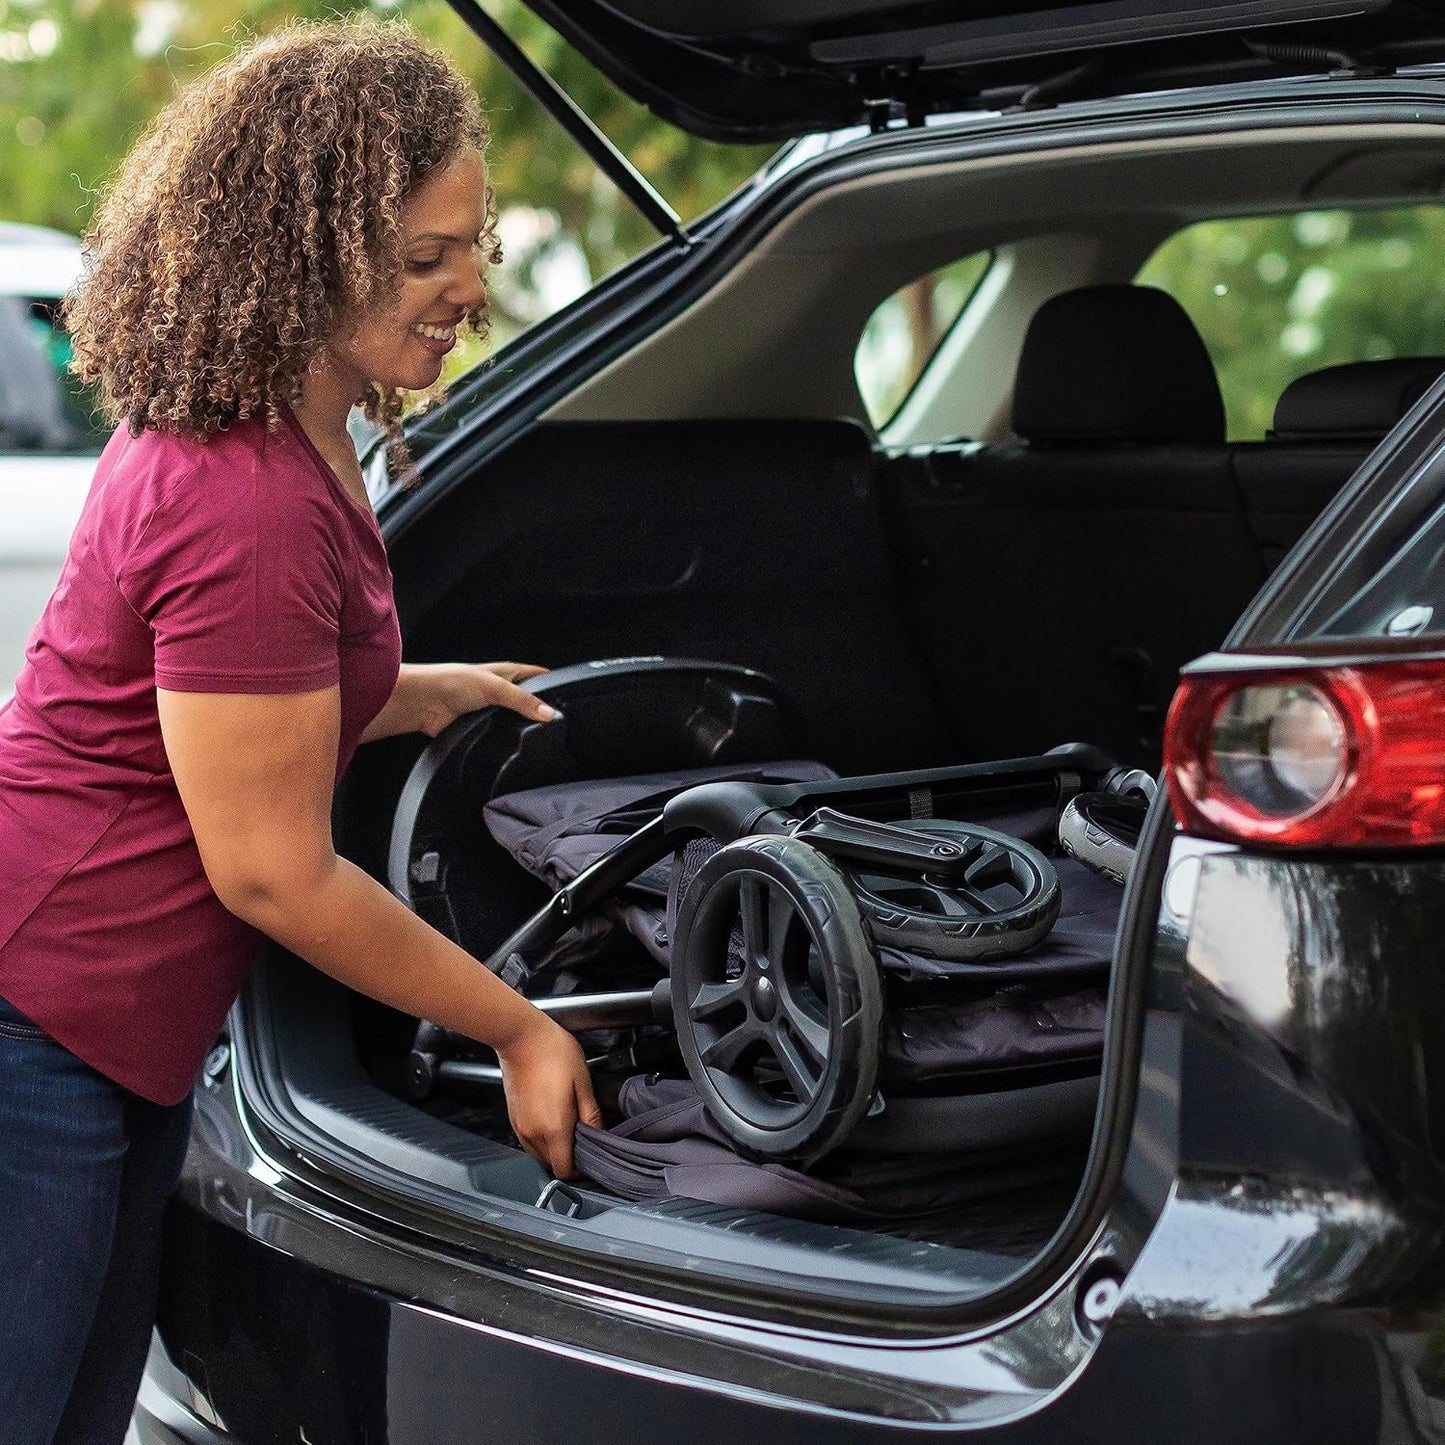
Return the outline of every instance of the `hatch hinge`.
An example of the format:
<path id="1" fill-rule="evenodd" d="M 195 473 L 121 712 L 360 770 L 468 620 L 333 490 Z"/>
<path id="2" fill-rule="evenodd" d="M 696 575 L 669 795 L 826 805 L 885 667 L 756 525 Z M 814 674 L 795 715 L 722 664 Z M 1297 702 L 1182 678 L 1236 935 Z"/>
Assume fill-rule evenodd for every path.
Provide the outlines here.
<path id="1" fill-rule="evenodd" d="M 889 130 L 916 128 L 923 125 L 928 110 L 916 93 L 913 67 L 890 65 L 881 68 L 867 85 L 875 98 L 864 97 L 864 107 L 870 129 L 874 134 Z"/>
<path id="2" fill-rule="evenodd" d="M 643 175 L 547 73 L 535 64 L 477 0 L 448 0 L 461 19 L 513 74 L 522 86 L 547 110 L 659 233 L 669 238 L 683 250 L 694 244 L 676 212 Z"/>
<path id="3" fill-rule="evenodd" d="M 906 125 L 906 108 L 902 102 L 892 97 L 875 99 L 865 99 L 867 121 L 870 131 L 875 134 L 894 129 L 903 129 Z"/>

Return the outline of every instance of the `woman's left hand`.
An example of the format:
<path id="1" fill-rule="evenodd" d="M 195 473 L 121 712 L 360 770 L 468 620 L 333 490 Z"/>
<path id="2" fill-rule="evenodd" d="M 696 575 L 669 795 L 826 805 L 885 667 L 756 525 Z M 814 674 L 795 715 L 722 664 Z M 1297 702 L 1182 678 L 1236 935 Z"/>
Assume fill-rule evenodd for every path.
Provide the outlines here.
<path id="1" fill-rule="evenodd" d="M 507 707 L 529 720 L 547 722 L 557 717 L 555 710 L 516 684 L 547 672 L 543 666 L 511 662 L 466 663 L 403 664 L 392 697 L 363 734 L 363 742 L 415 731 L 434 737 L 460 716 L 490 706 Z"/>

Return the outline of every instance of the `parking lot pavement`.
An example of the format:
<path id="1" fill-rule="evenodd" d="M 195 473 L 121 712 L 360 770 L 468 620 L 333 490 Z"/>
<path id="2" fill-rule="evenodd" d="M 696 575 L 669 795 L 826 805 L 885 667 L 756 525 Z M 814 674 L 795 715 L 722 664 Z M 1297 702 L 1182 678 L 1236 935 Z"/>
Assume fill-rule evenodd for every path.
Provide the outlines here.
<path id="1" fill-rule="evenodd" d="M 59 559 L 52 562 L 8 563 L 0 566 L 0 701 L 9 696 L 13 689 L 14 680 L 22 664 L 27 638 L 46 603 L 58 577 L 61 564 Z"/>

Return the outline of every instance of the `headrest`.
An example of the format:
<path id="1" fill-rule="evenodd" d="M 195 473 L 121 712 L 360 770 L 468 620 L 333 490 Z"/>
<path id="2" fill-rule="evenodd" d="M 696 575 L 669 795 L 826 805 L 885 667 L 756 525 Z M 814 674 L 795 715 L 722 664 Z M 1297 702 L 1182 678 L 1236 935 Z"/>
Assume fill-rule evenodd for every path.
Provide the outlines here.
<path id="1" fill-rule="evenodd" d="M 1213 365 L 1193 323 L 1174 299 L 1158 289 L 1126 285 L 1109 285 L 1079 289 L 1050 298 L 1036 313 L 1024 338 L 1013 398 L 1013 428 L 1019 436 L 1031 442 L 1184 442 L 1219 445 L 1225 438 L 1225 411 Z"/>
<path id="2" fill-rule="evenodd" d="M 1276 406 L 1273 436 L 1284 439 L 1305 438 L 1376 441 L 1386 435 L 1445 369 L 1445 358 L 1424 357 L 1350 363 L 1328 367 L 1296 379 L 1282 394 Z"/>

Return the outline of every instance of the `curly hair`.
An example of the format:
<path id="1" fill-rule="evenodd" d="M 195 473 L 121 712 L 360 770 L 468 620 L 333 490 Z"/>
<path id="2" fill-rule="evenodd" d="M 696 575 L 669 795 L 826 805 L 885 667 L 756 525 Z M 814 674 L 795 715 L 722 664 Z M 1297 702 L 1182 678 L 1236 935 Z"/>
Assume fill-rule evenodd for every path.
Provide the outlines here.
<path id="1" fill-rule="evenodd" d="M 364 311 L 395 295 L 402 266 L 400 216 L 407 197 L 424 179 L 469 146 L 484 150 L 489 135 L 475 93 L 448 61 L 400 22 L 352 19 L 297 23 L 238 51 L 187 89 L 161 112 L 112 178 L 84 240 L 85 273 L 63 310 L 73 341 L 73 368 L 84 381 L 98 383 L 99 403 L 112 422 L 202 437 L 243 418 L 262 417 L 274 427 L 280 404 L 296 401 L 306 369 L 345 316 Z M 403 402 L 400 393 L 374 384 L 363 400 L 367 415 L 396 441 Z M 497 260 L 490 190 L 483 244 L 489 260 Z M 465 318 L 475 331 L 485 328 L 485 303 Z"/>

